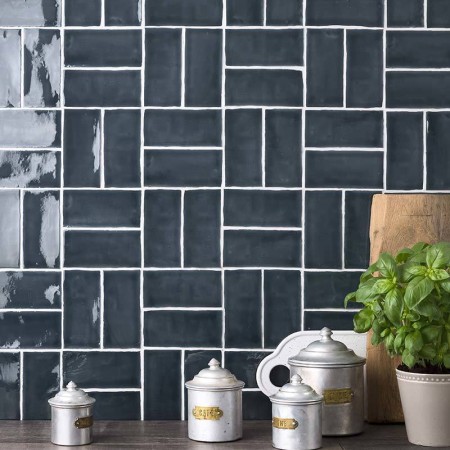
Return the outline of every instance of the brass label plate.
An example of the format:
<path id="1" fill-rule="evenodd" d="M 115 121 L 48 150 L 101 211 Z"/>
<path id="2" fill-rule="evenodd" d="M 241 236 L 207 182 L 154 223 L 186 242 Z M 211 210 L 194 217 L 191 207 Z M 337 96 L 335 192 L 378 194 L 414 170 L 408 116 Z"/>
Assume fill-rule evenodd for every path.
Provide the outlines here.
<path id="1" fill-rule="evenodd" d="M 325 405 L 344 404 L 351 403 L 353 398 L 354 394 L 351 388 L 341 388 L 339 389 L 325 389 L 323 393 Z"/>
<path id="2" fill-rule="evenodd" d="M 88 416 L 86 417 L 80 417 L 75 420 L 75 427 L 79 429 L 86 428 L 88 428 L 92 426 L 94 422 L 93 417 L 94 416 Z"/>
<path id="3" fill-rule="evenodd" d="M 292 418 L 283 418 L 273 417 L 272 421 L 272 425 L 274 428 L 290 430 L 295 430 L 298 426 L 298 421 Z"/>
<path id="4" fill-rule="evenodd" d="M 220 419 L 223 415 L 223 411 L 218 407 L 195 406 L 195 407 L 192 411 L 193 416 L 198 420 L 220 420 Z"/>

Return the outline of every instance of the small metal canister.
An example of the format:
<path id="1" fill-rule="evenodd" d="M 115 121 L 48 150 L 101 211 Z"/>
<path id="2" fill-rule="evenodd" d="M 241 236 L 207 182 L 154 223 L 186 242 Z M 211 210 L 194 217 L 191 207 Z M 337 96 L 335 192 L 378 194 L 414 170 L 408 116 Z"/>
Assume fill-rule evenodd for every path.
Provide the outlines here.
<path id="1" fill-rule="evenodd" d="M 363 368 L 366 359 L 358 356 L 344 344 L 331 338 L 332 331 L 325 327 L 320 331 L 321 339 L 313 342 L 295 356 L 287 360 L 291 370 L 291 375 L 298 374 L 318 393 L 324 397 L 323 408 L 323 418 L 322 431 L 323 435 L 348 435 L 357 434 L 363 431 L 364 417 L 364 372 Z"/>
<path id="2" fill-rule="evenodd" d="M 77 387 L 71 380 L 68 384 L 66 389 L 62 389 L 56 396 L 50 399 L 52 424 L 51 425 L 51 442 L 58 445 L 71 446 L 91 444 L 93 436 L 92 430 L 93 424 L 93 406 L 95 399 L 89 397 L 87 393 Z"/>
<path id="3" fill-rule="evenodd" d="M 322 441 L 322 403 L 323 397 L 315 392 L 310 386 L 303 384 L 300 376 L 296 374 L 292 376 L 290 383 L 282 387 L 274 396 L 270 397 L 272 404 L 272 441 L 275 448 L 286 450 L 313 450 L 321 447 Z"/>
<path id="4" fill-rule="evenodd" d="M 232 441 L 242 438 L 242 389 L 245 383 L 240 381 L 226 369 L 220 367 L 220 362 L 213 358 L 209 363 L 209 368 L 201 370 L 194 378 L 185 384 L 188 391 L 188 435 L 191 440 L 210 442 L 223 442 Z"/>

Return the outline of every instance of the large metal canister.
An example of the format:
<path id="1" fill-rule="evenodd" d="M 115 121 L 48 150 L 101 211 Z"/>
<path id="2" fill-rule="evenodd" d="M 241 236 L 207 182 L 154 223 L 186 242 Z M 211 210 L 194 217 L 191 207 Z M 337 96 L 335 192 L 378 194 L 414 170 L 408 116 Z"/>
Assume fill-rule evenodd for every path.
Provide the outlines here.
<path id="1" fill-rule="evenodd" d="M 89 397 L 87 393 L 77 387 L 71 380 L 68 384 L 66 389 L 62 389 L 59 393 L 48 401 L 51 406 L 51 442 L 58 445 L 71 446 L 91 444 L 93 437 L 92 429 L 93 425 L 93 406 L 95 399 Z"/>
<path id="2" fill-rule="evenodd" d="M 285 385 L 274 395 L 270 397 L 272 404 L 272 442 L 274 447 L 278 449 L 289 450 L 313 450 L 321 447 L 322 441 L 322 403 L 323 397 L 315 392 L 310 386 L 303 384 L 300 376 L 296 374 L 291 377 L 291 382 Z"/>
<path id="3" fill-rule="evenodd" d="M 223 442 L 232 441 L 242 438 L 242 389 L 245 383 L 240 381 L 226 369 L 220 367 L 220 362 L 213 358 L 209 363 L 209 368 L 203 369 L 191 380 L 185 383 L 188 390 L 188 435 L 191 440 L 209 442 Z"/>
<path id="4" fill-rule="evenodd" d="M 364 370 L 365 358 L 359 357 L 343 343 L 332 339 L 332 331 L 325 327 L 320 332 L 321 339 L 313 342 L 303 349 L 295 356 L 288 359 L 291 375 L 298 374 L 318 393 L 324 396 L 322 420 L 322 435 L 348 435 L 357 434 L 363 431 L 364 417 Z"/>

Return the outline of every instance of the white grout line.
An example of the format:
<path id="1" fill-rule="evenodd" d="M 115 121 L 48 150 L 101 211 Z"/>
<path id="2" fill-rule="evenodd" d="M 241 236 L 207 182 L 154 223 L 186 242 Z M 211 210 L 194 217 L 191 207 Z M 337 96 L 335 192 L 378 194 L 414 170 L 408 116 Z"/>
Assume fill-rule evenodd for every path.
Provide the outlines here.
<path id="1" fill-rule="evenodd" d="M 423 111 L 423 166 L 423 190 L 426 191 L 427 187 L 427 140 L 428 128 L 427 113 Z"/>
<path id="2" fill-rule="evenodd" d="M 422 0 L 424 1 L 423 8 L 423 12 L 424 28 L 427 29 L 428 25 L 428 0 Z M 432 29 L 429 29 L 426 31 L 430 30 Z"/>
<path id="3" fill-rule="evenodd" d="M 183 348 L 180 355 L 181 359 L 181 387 L 180 385 L 181 393 L 181 419 L 183 422 L 186 418 L 185 417 L 185 391 L 184 387 L 185 377 L 185 370 L 184 366 L 185 356 L 185 351 Z"/>
<path id="4" fill-rule="evenodd" d="M 270 65 L 260 66 L 256 65 L 242 66 L 232 65 L 234 66 L 225 66 L 226 70 L 277 70 L 298 71 L 304 71 L 303 66 L 268 66 Z"/>
<path id="5" fill-rule="evenodd" d="M 101 28 L 105 27 L 105 0 L 101 0 L 101 17 L 100 26 Z"/>
<path id="6" fill-rule="evenodd" d="M 185 58 L 186 50 L 186 28 L 184 27 L 182 28 L 181 37 L 181 81 L 180 79 L 181 85 L 181 103 L 180 101 L 181 107 L 185 107 L 185 74 L 186 56 Z"/>
<path id="7" fill-rule="evenodd" d="M 374 147 L 373 148 L 367 147 L 308 147 L 304 149 L 309 152 L 314 151 L 327 151 L 325 152 L 334 151 L 346 151 L 361 152 L 359 151 L 366 152 L 380 152 L 384 151 L 384 148 L 380 148 Z"/>
<path id="8" fill-rule="evenodd" d="M 178 307 L 145 307 L 142 309 L 146 312 L 151 311 L 155 312 L 160 311 L 222 311 L 222 307 L 182 307 L 176 306 Z"/>
<path id="9" fill-rule="evenodd" d="M 113 232 L 118 231 L 140 231 L 140 227 L 101 227 L 103 226 L 97 227 L 89 227 L 69 226 L 65 226 L 63 227 L 64 231 L 100 231 L 98 232 L 107 231 Z"/>
<path id="10" fill-rule="evenodd" d="M 448 72 L 450 71 L 450 67 L 440 68 L 431 68 L 433 67 L 425 68 L 403 68 L 405 67 L 398 68 L 386 67 L 386 72 Z"/>
<path id="11" fill-rule="evenodd" d="M 267 0 L 263 0 L 263 24 L 265 28 L 267 24 Z"/>
<path id="12" fill-rule="evenodd" d="M 264 348 L 265 346 L 265 298 L 264 285 L 265 273 L 264 269 L 262 270 L 261 271 L 261 347 Z"/>
<path id="13" fill-rule="evenodd" d="M 20 106 L 22 109 L 25 105 L 24 98 L 24 89 L 25 75 L 24 60 L 25 38 L 25 32 L 24 28 L 20 28 L 20 37 L 21 35 L 20 42 L 21 47 L 20 50 L 20 71 L 21 75 L 20 86 Z"/>
<path id="14" fill-rule="evenodd" d="M 282 227 L 268 227 L 246 226 L 224 226 L 224 230 L 233 230 L 254 231 L 300 231 L 303 229 L 300 227 L 288 227 L 290 226 Z"/>
<path id="15" fill-rule="evenodd" d="M 344 30 L 343 33 L 343 107 L 346 108 L 347 106 L 347 30 Z"/>
<path id="16" fill-rule="evenodd" d="M 181 201 L 180 222 L 180 264 L 182 269 L 184 266 L 184 215 L 185 211 L 184 207 L 185 195 L 185 191 L 183 188 L 181 191 Z"/>
<path id="17" fill-rule="evenodd" d="M 386 47 L 387 42 L 386 38 L 387 16 L 387 0 L 383 3 L 383 32 L 382 36 L 383 54 L 383 96 L 382 100 L 383 116 L 383 146 L 384 150 L 383 159 L 383 191 L 385 192 L 387 188 L 387 150 L 388 152 L 387 143 L 387 117 L 386 106 L 387 102 L 386 93 L 386 60 L 387 62 Z"/>
<path id="18" fill-rule="evenodd" d="M 19 383 L 20 395 L 20 399 L 19 403 L 20 411 L 20 420 L 24 420 L 24 388 L 23 384 L 24 370 L 24 360 L 23 351 L 20 351 L 19 356 L 20 354 L 20 364 L 19 362 L 20 368 L 19 367 L 20 375 Z"/>
<path id="19" fill-rule="evenodd" d="M 342 200 L 341 209 L 342 218 L 341 227 L 341 259 L 342 269 L 345 269 L 345 217 L 346 197 L 345 195 L 346 191 L 342 189 L 342 197 L 341 202 Z"/>
<path id="20" fill-rule="evenodd" d="M 99 329 L 100 339 L 99 346 L 100 344 L 100 349 L 104 349 L 104 270 L 100 270 L 100 278 L 99 280 L 100 284 L 99 288 L 100 294 L 100 309 L 99 313 L 100 319 Z"/>
<path id="21" fill-rule="evenodd" d="M 100 187 L 101 189 L 105 188 L 105 154 L 104 156 L 105 148 L 105 130 L 104 132 L 105 126 L 104 127 L 105 122 L 104 120 L 105 112 L 104 108 L 101 108 L 100 111 L 100 125 L 99 123 L 100 129 Z"/>
<path id="22" fill-rule="evenodd" d="M 100 392 L 98 393 L 105 392 L 140 392 L 141 389 L 139 388 L 98 388 L 96 387 L 86 388 L 82 387 L 85 392 Z"/>
<path id="23" fill-rule="evenodd" d="M 20 251 L 19 260 L 19 267 L 22 271 L 24 268 L 24 213 L 24 199 L 25 191 L 21 189 L 19 191 L 19 218 L 20 222 L 19 227 L 19 253 Z"/>
<path id="24" fill-rule="evenodd" d="M 261 160 L 262 182 L 262 186 L 265 187 L 266 185 L 266 172 L 265 168 L 266 148 L 265 138 L 266 120 L 266 111 L 264 107 L 261 109 L 262 115 L 262 125 L 261 130 L 262 128 L 261 145 Z"/>
<path id="25" fill-rule="evenodd" d="M 81 66 L 67 66 L 62 70 L 67 71 L 141 71 L 141 67 L 133 66 L 110 66 L 112 67 L 104 66 L 91 67 Z M 101 107 L 97 106 L 94 108 L 98 109 Z M 136 107 L 137 109 L 140 107 Z"/>
<path id="26" fill-rule="evenodd" d="M 0 308 L 0 312 L 1 314 L 8 313 L 25 313 L 29 312 L 36 313 L 60 313 L 63 311 L 60 309 L 53 308 L 55 309 L 47 308 Z"/>

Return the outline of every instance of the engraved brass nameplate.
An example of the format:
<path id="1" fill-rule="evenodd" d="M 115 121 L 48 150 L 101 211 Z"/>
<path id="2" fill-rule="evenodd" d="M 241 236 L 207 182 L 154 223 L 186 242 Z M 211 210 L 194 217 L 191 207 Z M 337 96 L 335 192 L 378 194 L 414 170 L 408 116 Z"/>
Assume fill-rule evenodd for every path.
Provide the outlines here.
<path id="1" fill-rule="evenodd" d="M 352 389 L 348 388 L 342 388 L 340 389 L 328 389 L 324 390 L 323 394 L 324 398 L 324 402 L 326 405 L 351 403 L 354 395 Z"/>
<path id="2" fill-rule="evenodd" d="M 290 430 L 295 430 L 298 426 L 298 421 L 292 418 L 283 418 L 273 417 L 272 421 L 272 425 L 274 428 Z"/>
<path id="3" fill-rule="evenodd" d="M 88 416 L 86 417 L 80 417 L 75 420 L 75 427 L 79 429 L 86 428 L 88 428 L 92 426 L 94 422 L 93 417 L 94 416 Z"/>
<path id="4" fill-rule="evenodd" d="M 193 416 L 198 420 L 219 420 L 223 415 L 223 411 L 218 407 L 213 407 L 195 406 L 195 407 L 192 411 Z"/>

